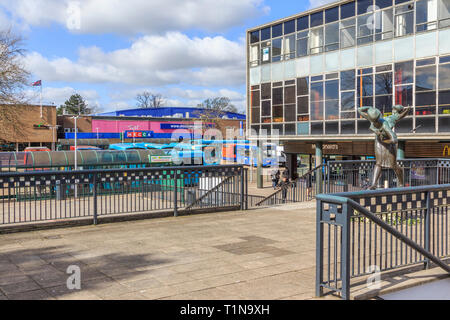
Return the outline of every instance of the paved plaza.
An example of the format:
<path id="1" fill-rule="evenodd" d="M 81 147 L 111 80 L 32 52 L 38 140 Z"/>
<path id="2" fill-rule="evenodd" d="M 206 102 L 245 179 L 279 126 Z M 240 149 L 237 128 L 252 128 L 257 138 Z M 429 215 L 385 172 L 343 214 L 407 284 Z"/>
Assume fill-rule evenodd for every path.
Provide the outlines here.
<path id="1" fill-rule="evenodd" d="M 253 210 L 203 214 L 115 223 L 18 233 L 0 235 L 0 299 L 232 299 L 314 299 L 315 267 L 315 202 Z M 67 290 L 67 268 L 72 265 L 80 266 L 81 272 L 81 290 Z"/>

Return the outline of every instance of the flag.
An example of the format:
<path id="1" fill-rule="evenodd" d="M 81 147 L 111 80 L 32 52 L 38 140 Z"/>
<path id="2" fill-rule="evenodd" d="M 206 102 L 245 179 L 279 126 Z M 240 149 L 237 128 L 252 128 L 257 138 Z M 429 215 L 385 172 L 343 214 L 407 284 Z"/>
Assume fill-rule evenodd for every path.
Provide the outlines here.
<path id="1" fill-rule="evenodd" d="M 39 80 L 33 83 L 32 84 L 31 86 L 42 86 L 42 84 L 41 80 Z"/>

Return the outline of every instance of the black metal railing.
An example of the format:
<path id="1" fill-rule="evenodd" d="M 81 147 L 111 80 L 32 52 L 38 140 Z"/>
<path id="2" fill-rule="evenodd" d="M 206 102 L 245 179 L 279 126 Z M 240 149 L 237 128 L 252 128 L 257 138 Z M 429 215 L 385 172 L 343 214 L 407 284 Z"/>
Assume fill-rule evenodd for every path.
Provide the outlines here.
<path id="1" fill-rule="evenodd" d="M 429 267 L 431 261 L 450 273 L 450 267 L 440 259 L 450 256 L 449 214 L 450 208 L 450 184 L 425 186 L 405 188 L 317 195 L 316 248 L 316 296 L 322 296 L 325 289 L 340 293 L 344 299 L 350 299 L 350 278 L 368 275 L 376 271 L 385 271 L 416 264 L 424 263 L 425 267 Z"/>
<path id="2" fill-rule="evenodd" d="M 200 209 L 213 211 L 219 208 L 238 209 L 246 209 L 248 201 L 247 194 L 246 169 L 241 165 L 221 165 L 214 166 L 170 167 L 68 171 L 44 171 L 0 173 L 0 225 L 89 217 L 96 223 L 98 218 L 106 215 L 168 211 L 176 216 L 180 211 L 187 212 Z"/>

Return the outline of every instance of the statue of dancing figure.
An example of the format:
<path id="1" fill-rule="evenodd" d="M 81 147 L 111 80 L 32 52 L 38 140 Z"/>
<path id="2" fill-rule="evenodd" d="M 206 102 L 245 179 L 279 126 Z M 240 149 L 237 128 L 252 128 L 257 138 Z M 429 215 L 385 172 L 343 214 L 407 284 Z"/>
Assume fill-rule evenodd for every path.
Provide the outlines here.
<path id="1" fill-rule="evenodd" d="M 372 182 L 369 189 L 376 189 L 381 174 L 382 168 L 390 168 L 394 170 L 396 174 L 398 183 L 397 184 L 398 187 L 404 187 L 404 182 L 403 171 L 397 163 L 397 156 L 398 140 L 397 136 L 393 130 L 397 122 L 403 118 L 408 114 L 410 107 L 404 107 L 400 105 L 393 106 L 393 114 L 385 118 L 381 118 L 381 113 L 377 108 L 364 106 L 357 109 L 360 115 L 371 122 L 370 129 L 372 131 L 376 134 L 375 143 L 375 152 L 376 162 Z"/>

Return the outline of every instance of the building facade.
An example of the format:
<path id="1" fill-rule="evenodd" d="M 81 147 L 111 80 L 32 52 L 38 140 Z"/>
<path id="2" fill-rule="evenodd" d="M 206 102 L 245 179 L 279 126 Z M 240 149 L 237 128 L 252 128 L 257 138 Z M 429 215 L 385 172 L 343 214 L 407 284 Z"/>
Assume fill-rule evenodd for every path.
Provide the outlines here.
<path id="1" fill-rule="evenodd" d="M 265 132 L 272 136 L 277 129 L 286 152 L 296 154 L 313 154 L 316 146 L 323 145 L 322 150 L 327 155 L 341 155 L 356 158 L 363 156 L 373 156 L 373 135 L 369 130 L 370 123 L 358 115 L 357 108 L 361 106 L 375 106 L 386 116 L 391 114 L 393 105 L 412 106 L 409 115 L 398 123 L 395 130 L 399 138 L 399 147 L 405 157 L 449 157 L 450 137 L 450 0 L 420 0 L 416 1 L 394 0 L 346 0 L 337 2 L 248 30 L 247 35 L 247 100 L 248 127 L 251 131 L 250 138 L 256 138 L 257 134 Z"/>

